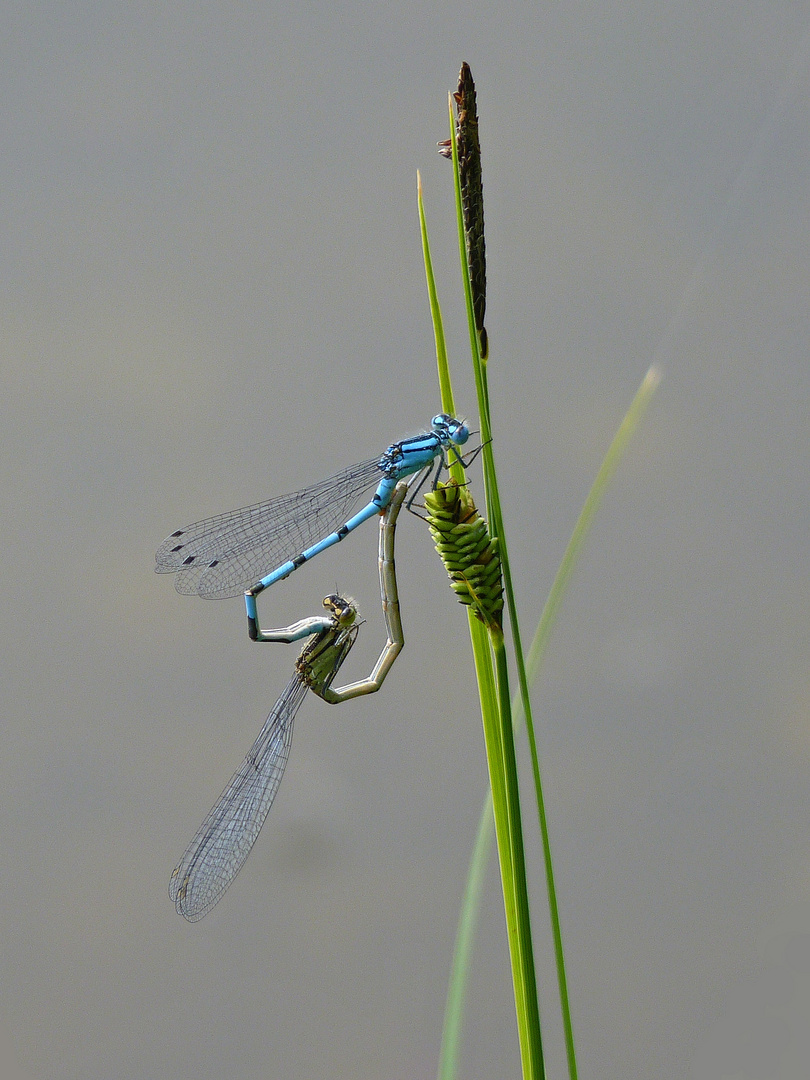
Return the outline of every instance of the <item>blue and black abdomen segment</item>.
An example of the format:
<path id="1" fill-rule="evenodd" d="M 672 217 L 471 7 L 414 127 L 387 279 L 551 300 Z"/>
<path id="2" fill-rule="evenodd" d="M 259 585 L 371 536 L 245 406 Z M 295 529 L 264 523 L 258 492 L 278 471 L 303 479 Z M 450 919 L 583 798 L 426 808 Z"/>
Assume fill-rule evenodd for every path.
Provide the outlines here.
<path id="1" fill-rule="evenodd" d="M 426 477 L 438 459 L 437 474 L 446 463 L 445 452 L 457 453 L 470 434 L 465 423 L 441 413 L 433 418 L 430 432 L 392 444 L 380 457 L 359 463 L 312 487 L 200 521 L 175 532 L 161 545 L 156 556 L 156 572 L 176 574 L 176 590 L 209 598 L 222 598 L 245 592 L 249 619 L 255 633 L 255 596 L 272 584 L 287 577 L 311 558 L 342 540 L 363 522 L 388 507 L 397 481 L 423 471 Z M 361 498 L 373 490 L 372 498 L 352 514 Z"/>

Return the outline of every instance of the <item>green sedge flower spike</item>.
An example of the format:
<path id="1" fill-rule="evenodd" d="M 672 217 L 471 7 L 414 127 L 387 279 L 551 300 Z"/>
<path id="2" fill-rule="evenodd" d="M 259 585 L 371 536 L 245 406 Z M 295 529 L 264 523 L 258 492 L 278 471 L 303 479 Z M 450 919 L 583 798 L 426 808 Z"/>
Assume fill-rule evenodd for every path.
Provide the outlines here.
<path id="1" fill-rule="evenodd" d="M 497 551 L 497 539 L 490 536 L 487 522 L 480 515 L 466 486 L 461 486 L 453 479 L 426 494 L 424 500 L 428 515 L 428 522 L 437 550 L 445 565 L 451 580 L 451 585 L 461 603 L 472 607 L 475 614 L 488 628 L 502 628 L 503 589 L 500 557 Z"/>

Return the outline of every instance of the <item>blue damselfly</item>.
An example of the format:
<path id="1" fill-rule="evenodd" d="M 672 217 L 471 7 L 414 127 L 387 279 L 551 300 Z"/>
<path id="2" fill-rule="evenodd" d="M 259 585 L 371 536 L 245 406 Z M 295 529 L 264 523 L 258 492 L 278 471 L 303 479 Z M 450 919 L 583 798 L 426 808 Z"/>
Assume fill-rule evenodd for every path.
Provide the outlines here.
<path id="1" fill-rule="evenodd" d="M 267 587 L 286 577 L 314 556 L 342 540 L 362 523 L 387 507 L 399 480 L 420 473 L 425 474 L 413 484 L 416 491 L 437 462 L 436 477 L 446 464 L 448 451 L 458 457 L 458 448 L 469 439 L 468 425 L 444 413 L 431 419 L 431 432 L 391 444 L 381 456 L 352 466 L 311 487 L 194 523 L 171 534 L 156 552 L 156 573 L 176 573 L 175 586 L 178 592 L 210 598 L 223 598 L 245 592 L 250 637 L 259 635 L 255 597 Z M 372 498 L 354 516 L 349 516 L 363 494 L 376 487 Z"/>

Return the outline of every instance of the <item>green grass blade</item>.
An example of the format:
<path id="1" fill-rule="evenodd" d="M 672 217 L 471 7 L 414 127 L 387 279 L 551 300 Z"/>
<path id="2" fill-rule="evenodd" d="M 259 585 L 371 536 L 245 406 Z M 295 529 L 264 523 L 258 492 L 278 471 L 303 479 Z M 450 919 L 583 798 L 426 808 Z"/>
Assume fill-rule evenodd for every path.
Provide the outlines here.
<path id="1" fill-rule="evenodd" d="M 480 250 L 483 257 L 483 208 L 480 174 L 480 155 L 474 86 L 468 66 L 463 65 L 456 100 L 459 106 L 459 127 L 467 125 L 465 139 L 465 176 L 473 175 L 474 185 L 467 179 L 467 190 L 463 193 L 456 125 L 450 100 L 451 137 L 448 144 L 454 168 L 460 260 L 484 450 L 482 455 L 488 517 L 493 535 L 497 537 L 503 568 L 505 593 L 520 688 L 511 711 L 516 724 L 522 714 L 526 720 L 543 851 L 570 1079 L 576 1080 L 577 1071 L 556 892 L 529 695 L 529 681 L 535 679 L 556 612 L 598 504 L 658 380 L 657 374 L 650 371 L 610 448 L 572 536 L 528 654 L 524 660 L 500 502 L 493 446 L 487 375 L 489 352 L 483 321 L 486 295 L 479 295 L 477 310 L 468 254 Z M 462 913 L 448 1001 L 462 1001 L 469 958 L 462 950 L 471 948 L 477 900 L 469 881 Z M 471 876 L 480 881 L 484 853 L 491 841 L 488 797 L 482 816 L 471 866 Z M 456 1051 L 452 1063 L 443 1058 L 441 1076 L 449 1078 L 455 1075 Z M 476 278 L 477 291 L 485 290 L 485 272 L 482 264 Z M 521 877 L 522 858 L 511 849 L 517 879 Z M 504 761 L 505 794 L 511 786 L 509 761 Z M 445 1042 L 457 1050 L 457 1036 Z M 520 918 L 519 889 L 514 898 Z M 504 662 L 497 656 L 499 673 Z M 456 1032 L 460 1020 L 452 1020 Z M 475 319 L 478 308 L 482 318 Z"/>
<path id="2" fill-rule="evenodd" d="M 559 607 L 576 563 L 602 500 L 623 456 L 628 448 L 632 438 L 649 405 L 662 377 L 661 371 L 653 365 L 647 372 L 609 447 L 583 506 L 550 591 L 527 655 L 527 670 L 531 683 L 536 678 Z"/>
<path id="3" fill-rule="evenodd" d="M 468 616 L 479 691 L 491 790 L 515 998 L 516 1014 L 524 1080 L 541 1080 L 543 1073 L 533 958 L 520 824 L 520 815 L 505 660 L 496 651 L 499 667 L 497 679 L 493 667 L 493 653 L 486 630 L 470 612 Z M 427 283 L 434 329 L 443 410 L 455 413 L 441 314 L 432 267 L 421 186 L 421 181 L 418 186 L 418 200 Z M 462 467 L 456 462 L 451 468 L 451 474 L 461 483 L 466 483 Z M 504 732 L 508 745 L 504 746 Z"/>
<path id="4" fill-rule="evenodd" d="M 486 334 L 479 334 L 475 312 L 475 303 L 468 259 L 468 245 L 465 227 L 464 196 L 461 185 L 456 126 L 453 115 L 453 101 L 451 97 L 449 106 L 450 124 L 450 146 L 453 165 L 459 251 L 474 375 L 478 402 L 483 448 L 482 453 L 487 515 L 493 535 L 497 537 L 503 570 L 506 599 L 521 694 L 532 756 L 535 785 L 538 799 L 542 799 L 530 704 L 515 601 L 511 578 L 505 532 L 501 510 L 494 456 L 487 377 L 488 347 L 486 356 L 482 355 L 482 339 L 486 342 Z M 524 988 L 524 994 L 533 1000 L 525 1006 L 531 1009 L 537 1023 L 527 1024 L 528 1037 L 532 1044 L 527 1050 L 533 1062 L 539 1062 L 542 1069 L 542 1056 L 537 998 L 533 968 L 524 957 L 524 976 L 532 982 Z M 528 912 L 528 900 L 524 876 L 519 888 L 522 893 L 515 901 Z M 509 743 L 512 739 L 511 708 L 505 726 L 509 731 Z M 483 230 L 483 210 L 480 205 L 476 217 L 480 219 L 477 227 Z M 520 826 L 519 816 L 512 825 L 517 830 Z M 476 134 L 475 149 L 477 153 L 477 119 L 475 119 Z M 511 809 L 519 815 L 519 803 Z M 470 96 L 474 105 L 474 88 Z M 480 190 L 473 196 L 480 199 Z M 472 81 L 467 70 L 470 88 Z M 477 181 L 480 187 L 480 168 Z"/>
<path id="5" fill-rule="evenodd" d="M 449 369 L 443 323 L 433 270 L 423 199 L 423 191 L 420 172 L 417 172 L 417 196 L 422 244 L 429 300 L 435 340 L 442 410 L 452 416 L 456 416 L 455 405 Z M 457 476 L 460 482 L 462 478 Z"/>
<path id="6" fill-rule="evenodd" d="M 438 1080 L 455 1080 L 458 1069 L 464 1011 L 475 929 L 477 925 L 485 874 L 492 849 L 494 826 L 491 791 L 488 790 L 479 823 L 470 863 L 457 931 L 445 1010 L 438 1074 Z"/>
<path id="7" fill-rule="evenodd" d="M 607 488 L 658 386 L 661 376 L 657 369 L 650 367 L 604 458 L 573 531 L 540 618 L 528 652 L 526 666 L 529 685 L 537 678 L 560 606 L 575 566 Z M 448 1002 L 464 1001 L 470 958 L 468 952 L 472 946 L 485 864 L 492 845 L 492 824 L 491 793 L 487 791 L 471 859 L 467 885 L 459 921 L 458 943 L 451 973 Z M 573 1036 L 564 963 L 557 956 L 558 979 L 563 979 L 560 994 L 570 1075 L 576 1076 Z M 563 946 L 555 891 L 552 887 L 550 899 L 550 913 L 555 941 L 555 952 Z M 455 1054 L 453 1064 L 442 1062 L 441 1080 L 454 1080 L 456 1073 L 458 1030 L 461 1021 L 453 1020 L 456 1044 L 451 1044 Z M 512 704 L 514 724 L 518 725 L 523 715 L 521 695 L 517 694 Z M 547 865 L 546 872 L 553 882 L 553 869 Z M 542 830 L 547 825 L 542 811 Z"/>
<path id="8" fill-rule="evenodd" d="M 513 882 L 516 923 L 515 930 L 518 970 L 513 957 L 513 978 L 516 1000 L 522 995 L 522 1015 L 521 1046 L 524 1076 L 540 1079 L 545 1075 L 533 948 L 528 891 L 526 876 L 517 766 L 509 691 L 507 656 L 502 631 L 491 628 L 489 632 L 495 656 L 496 674 L 499 698 L 500 745 L 503 762 L 508 817 L 507 824 L 513 873 Z"/>

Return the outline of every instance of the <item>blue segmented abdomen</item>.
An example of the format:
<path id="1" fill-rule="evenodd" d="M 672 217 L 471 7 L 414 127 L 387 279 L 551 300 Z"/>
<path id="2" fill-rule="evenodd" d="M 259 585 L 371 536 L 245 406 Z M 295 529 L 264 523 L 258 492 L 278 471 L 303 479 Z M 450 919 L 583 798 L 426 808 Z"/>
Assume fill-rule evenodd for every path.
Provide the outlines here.
<path id="1" fill-rule="evenodd" d="M 381 457 L 358 464 L 306 489 L 197 522 L 168 536 L 156 553 L 156 572 L 176 574 L 175 586 L 178 592 L 210 598 L 226 598 L 248 590 L 254 594 L 287 576 L 315 555 L 341 541 L 352 529 L 387 506 L 398 480 L 432 467 L 437 457 L 445 464 L 444 449 L 465 444 L 470 433 L 465 423 L 441 413 L 431 420 L 431 431 L 390 445 Z M 352 516 L 363 494 L 375 487 L 374 497 Z"/>
<path id="2" fill-rule="evenodd" d="M 176 574 L 175 586 L 178 592 L 210 598 L 222 598 L 241 594 L 270 569 L 292 559 L 344 523 L 358 505 L 362 496 L 378 485 L 383 478 L 380 457 L 351 467 L 309 488 L 202 520 L 175 532 L 164 541 L 156 553 L 156 572 Z"/>

